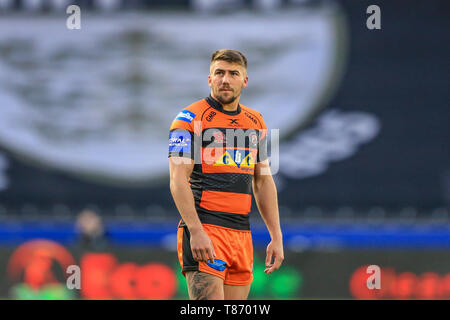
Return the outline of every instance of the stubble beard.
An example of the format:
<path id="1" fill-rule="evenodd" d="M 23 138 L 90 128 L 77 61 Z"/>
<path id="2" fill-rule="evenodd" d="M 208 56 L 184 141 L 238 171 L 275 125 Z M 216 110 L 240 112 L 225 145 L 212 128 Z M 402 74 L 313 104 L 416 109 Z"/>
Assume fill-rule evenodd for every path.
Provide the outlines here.
<path id="1" fill-rule="evenodd" d="M 238 96 L 239 96 L 240 92 L 239 93 L 238 95 L 234 95 L 228 98 L 225 98 L 222 94 L 221 96 L 220 92 L 219 90 L 219 94 L 216 95 L 217 99 L 221 104 L 226 105 L 231 103 L 235 101 Z"/>
<path id="2" fill-rule="evenodd" d="M 234 102 L 237 97 L 236 96 L 228 97 L 230 98 L 225 98 L 221 96 L 219 96 L 217 97 L 220 103 L 226 105 L 231 103 Z"/>

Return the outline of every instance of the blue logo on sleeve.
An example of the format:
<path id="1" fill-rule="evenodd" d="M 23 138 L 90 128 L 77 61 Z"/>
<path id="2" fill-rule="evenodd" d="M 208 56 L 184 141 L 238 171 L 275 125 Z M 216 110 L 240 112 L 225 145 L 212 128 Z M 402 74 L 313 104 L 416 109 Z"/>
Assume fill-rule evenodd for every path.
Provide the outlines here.
<path id="1" fill-rule="evenodd" d="M 207 265 L 212 268 L 219 271 L 224 271 L 226 267 L 227 262 L 218 259 L 214 259 L 214 263 L 207 262 Z M 210 259 L 207 260 L 210 261 Z"/>
<path id="2" fill-rule="evenodd" d="M 188 132 L 172 131 L 169 135 L 169 152 L 175 152 L 190 153 L 191 151 L 191 134 Z"/>
<path id="3" fill-rule="evenodd" d="M 194 113 L 187 110 L 184 110 L 180 112 L 175 119 L 176 120 L 180 120 L 185 121 L 189 123 L 193 121 L 193 119 L 197 116 Z"/>

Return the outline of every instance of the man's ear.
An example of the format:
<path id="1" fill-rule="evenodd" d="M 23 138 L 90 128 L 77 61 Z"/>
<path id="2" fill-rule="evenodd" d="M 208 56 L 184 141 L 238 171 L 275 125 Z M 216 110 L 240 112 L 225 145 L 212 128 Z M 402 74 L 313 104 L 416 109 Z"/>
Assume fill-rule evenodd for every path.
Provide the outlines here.
<path id="1" fill-rule="evenodd" d="M 208 75 L 208 84 L 211 89 L 212 85 L 211 82 L 212 84 L 211 76 L 212 75 Z"/>
<path id="2" fill-rule="evenodd" d="M 243 87 L 244 88 L 246 88 L 248 84 L 248 76 L 245 76 Z"/>

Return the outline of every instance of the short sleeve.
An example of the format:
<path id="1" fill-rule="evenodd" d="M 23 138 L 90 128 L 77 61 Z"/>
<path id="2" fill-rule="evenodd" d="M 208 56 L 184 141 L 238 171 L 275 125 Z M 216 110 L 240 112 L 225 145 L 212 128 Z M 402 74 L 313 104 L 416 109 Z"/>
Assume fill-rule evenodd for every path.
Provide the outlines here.
<path id="1" fill-rule="evenodd" d="M 185 109 L 180 112 L 175 118 L 172 123 L 170 127 L 169 136 L 169 157 L 175 156 L 180 157 L 185 157 L 189 158 L 194 159 L 194 143 L 193 120 L 196 116 L 193 112 Z"/>

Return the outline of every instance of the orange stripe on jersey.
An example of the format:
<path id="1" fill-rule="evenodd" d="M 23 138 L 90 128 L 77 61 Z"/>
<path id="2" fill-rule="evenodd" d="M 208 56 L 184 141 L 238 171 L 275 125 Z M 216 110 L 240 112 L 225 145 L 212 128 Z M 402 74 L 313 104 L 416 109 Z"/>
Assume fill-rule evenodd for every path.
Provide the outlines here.
<path id="1" fill-rule="evenodd" d="M 203 163 L 202 168 L 202 172 L 205 173 L 242 173 L 254 175 L 254 166 L 250 167 L 246 167 L 228 166 L 216 166 L 213 164 L 210 165 Z"/>
<path id="2" fill-rule="evenodd" d="M 212 211 L 216 211 L 229 212 L 239 214 L 249 214 L 251 207 L 251 195 L 249 194 L 227 192 L 215 191 L 203 191 L 201 196 L 200 207 Z"/>

